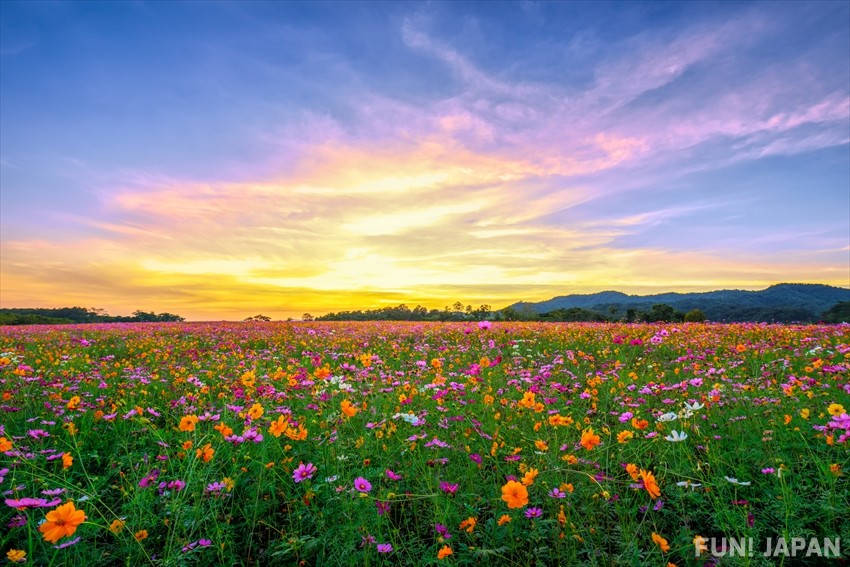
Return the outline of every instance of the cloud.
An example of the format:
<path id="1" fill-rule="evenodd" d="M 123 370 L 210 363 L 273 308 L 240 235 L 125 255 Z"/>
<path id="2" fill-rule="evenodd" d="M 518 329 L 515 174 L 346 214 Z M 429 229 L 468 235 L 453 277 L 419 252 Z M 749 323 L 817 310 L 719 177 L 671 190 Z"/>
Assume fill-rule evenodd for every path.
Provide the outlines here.
<path id="1" fill-rule="evenodd" d="M 329 94 L 338 110 L 301 109 L 287 123 L 252 130 L 251 143 L 269 151 L 227 178 L 184 176 L 145 169 L 99 172 L 94 177 L 99 207 L 62 218 L 76 228 L 60 241 L 3 238 L 2 252 L 3 305 L 40 304 L 47 298 L 96 305 L 122 313 L 138 308 L 174 311 L 194 318 L 241 317 L 260 312 L 275 316 L 364 307 L 388 301 L 440 307 L 456 300 L 501 306 L 517 300 L 610 288 L 633 292 L 675 289 L 751 288 L 801 279 L 846 285 L 847 269 L 835 260 L 843 253 L 810 234 L 809 246 L 771 255 L 781 245 L 757 239 L 775 233 L 775 227 L 754 227 L 753 245 L 719 232 L 711 220 L 739 210 L 742 201 L 757 206 L 769 193 L 700 195 L 687 178 L 695 171 L 712 171 L 738 162 L 847 144 L 850 97 L 814 69 L 805 85 L 791 80 L 805 62 L 792 61 L 788 70 L 772 64 L 756 71 L 736 58 L 775 33 L 777 23 L 755 9 L 725 20 L 698 23 L 661 34 L 640 34 L 605 46 L 589 85 L 563 83 L 555 72 L 532 81 L 513 79 L 508 64 L 499 74 L 488 72 L 448 40 L 431 32 L 424 16 L 403 18 L 397 31 L 409 52 L 442 64 L 456 81 L 441 93 L 409 98 L 346 85 Z M 704 228 L 713 245 L 682 250 L 677 244 Z M 665 203 L 648 199 L 666 191 L 678 197 Z M 730 88 L 710 87 L 720 77 Z"/>

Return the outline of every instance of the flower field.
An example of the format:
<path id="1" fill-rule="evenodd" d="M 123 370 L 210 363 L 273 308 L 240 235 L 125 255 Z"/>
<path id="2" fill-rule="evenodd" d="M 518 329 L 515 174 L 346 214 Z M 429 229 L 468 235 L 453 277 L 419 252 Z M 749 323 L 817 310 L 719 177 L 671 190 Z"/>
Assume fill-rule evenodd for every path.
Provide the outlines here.
<path id="1" fill-rule="evenodd" d="M 710 538 L 841 538 L 850 548 L 850 326 L 552 324 L 486 323 L 187 323 L 0 328 L 0 417 L 2 554 L 7 562 L 41 565 L 660 565 L 704 565 L 707 555 L 695 559 L 695 548 Z M 792 564 L 791 559 L 755 556 L 716 559 L 722 565 Z"/>

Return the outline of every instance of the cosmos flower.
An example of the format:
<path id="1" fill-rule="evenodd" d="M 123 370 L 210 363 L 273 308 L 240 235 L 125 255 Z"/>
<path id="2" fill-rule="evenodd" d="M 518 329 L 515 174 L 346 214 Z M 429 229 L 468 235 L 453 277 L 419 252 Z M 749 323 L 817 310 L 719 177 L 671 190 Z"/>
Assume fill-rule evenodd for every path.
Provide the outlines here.
<path id="1" fill-rule="evenodd" d="M 187 432 L 191 432 L 195 430 L 195 426 L 199 419 L 196 415 L 188 415 L 181 418 L 180 423 L 178 427 L 180 431 Z"/>
<path id="2" fill-rule="evenodd" d="M 652 498 L 658 498 L 661 493 L 660 489 L 652 472 L 646 471 L 641 469 L 639 475 L 643 482 L 644 487 Z"/>
<path id="3" fill-rule="evenodd" d="M 588 451 L 593 449 L 593 448 L 601 443 L 601 439 L 600 436 L 594 433 L 593 428 L 587 428 L 582 434 L 580 442 L 580 445 Z"/>
<path id="4" fill-rule="evenodd" d="M 304 464 L 300 463 L 293 473 L 293 478 L 296 483 L 299 483 L 303 481 L 308 479 L 312 479 L 313 475 L 318 471 L 317 467 L 311 463 Z"/>
<path id="5" fill-rule="evenodd" d="M 468 533 L 472 533 L 474 529 L 477 524 L 477 518 L 470 516 L 465 520 L 460 523 L 459 529 L 464 530 Z"/>
<path id="6" fill-rule="evenodd" d="M 357 477 L 354 482 L 354 488 L 358 491 L 362 493 L 368 493 L 372 488 L 371 483 L 366 479 L 362 477 Z"/>
<path id="7" fill-rule="evenodd" d="M 654 532 L 653 532 L 651 537 L 653 542 L 659 546 L 662 552 L 666 553 L 670 550 L 670 546 L 665 538 Z"/>
<path id="8" fill-rule="evenodd" d="M 744 486 L 748 486 L 752 483 L 748 481 L 739 481 L 737 478 L 725 476 L 724 477 L 728 482 L 737 485 Z"/>
<path id="9" fill-rule="evenodd" d="M 686 440 L 689 436 L 684 432 L 679 432 L 675 430 L 672 430 L 670 435 L 665 436 L 665 440 L 672 442 L 681 442 Z"/>
<path id="10" fill-rule="evenodd" d="M 528 493 L 526 487 L 519 482 L 511 480 L 506 483 L 502 488 L 502 500 L 506 502 L 509 508 L 521 508 L 528 504 Z"/>
<path id="11" fill-rule="evenodd" d="M 32 508 L 44 508 L 56 506 L 61 503 L 61 499 L 57 498 L 49 501 L 43 498 L 34 498 L 27 497 L 19 499 L 5 499 L 5 505 L 18 509 L 20 511 Z"/>
<path id="12" fill-rule="evenodd" d="M 77 509 L 71 500 L 46 514 L 46 521 L 39 526 L 39 531 L 42 532 L 44 539 L 51 543 L 55 543 L 63 537 L 70 536 L 75 533 L 79 525 L 85 521 L 85 513 L 81 510 Z"/>

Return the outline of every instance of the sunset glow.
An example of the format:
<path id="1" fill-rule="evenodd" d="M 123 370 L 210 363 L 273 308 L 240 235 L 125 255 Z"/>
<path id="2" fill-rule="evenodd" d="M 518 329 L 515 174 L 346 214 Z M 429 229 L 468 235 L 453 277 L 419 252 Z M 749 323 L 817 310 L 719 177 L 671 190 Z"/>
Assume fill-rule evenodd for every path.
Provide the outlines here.
<path id="1" fill-rule="evenodd" d="M 778 282 L 814 282 L 850 287 L 850 10 L 847 3 L 437 3 L 2 3 L 0 137 L 0 307 L 81 305 L 124 314 L 139 308 L 178 313 L 190 319 L 239 319 L 259 312 L 277 318 L 403 303 L 441 308 L 455 301 L 504 307 L 516 301 L 612 289 L 634 293 L 732 288 L 757 290 Z"/>

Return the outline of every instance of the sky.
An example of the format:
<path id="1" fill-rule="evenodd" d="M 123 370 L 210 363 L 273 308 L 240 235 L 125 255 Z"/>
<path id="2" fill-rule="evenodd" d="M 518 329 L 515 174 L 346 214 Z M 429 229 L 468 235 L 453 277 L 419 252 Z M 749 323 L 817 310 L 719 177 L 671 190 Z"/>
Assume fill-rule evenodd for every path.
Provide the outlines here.
<path id="1" fill-rule="evenodd" d="M 239 319 L 260 313 L 276 318 L 403 304 L 440 308 L 455 303 L 494 306 L 611 289 L 631 293 L 763 288 L 779 282 L 808 282 L 850 287 L 850 2 L 351 2 L 2 2 L 0 6 L 0 307 L 98 307 L 117 315 L 139 310 L 177 313 L 194 320 Z"/>

